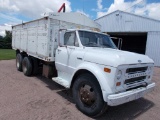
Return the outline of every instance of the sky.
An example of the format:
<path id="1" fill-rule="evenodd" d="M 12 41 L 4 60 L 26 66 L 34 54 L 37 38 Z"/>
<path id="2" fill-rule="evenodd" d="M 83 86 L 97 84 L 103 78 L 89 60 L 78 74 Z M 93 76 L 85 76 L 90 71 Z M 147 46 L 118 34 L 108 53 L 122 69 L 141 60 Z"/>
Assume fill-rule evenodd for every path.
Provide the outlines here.
<path id="1" fill-rule="evenodd" d="M 3 36 L 5 35 L 5 30 L 11 30 L 11 26 L 14 25 L 24 22 L 25 22 L 39 18 L 44 16 L 45 13 L 52 12 L 57 12 L 60 7 L 64 2 L 66 5 L 66 12 L 79 12 L 94 20 L 95 19 L 103 16 L 116 10 L 120 10 L 133 13 L 136 14 L 160 20 L 160 0 L 0 0 L 0 35 Z"/>

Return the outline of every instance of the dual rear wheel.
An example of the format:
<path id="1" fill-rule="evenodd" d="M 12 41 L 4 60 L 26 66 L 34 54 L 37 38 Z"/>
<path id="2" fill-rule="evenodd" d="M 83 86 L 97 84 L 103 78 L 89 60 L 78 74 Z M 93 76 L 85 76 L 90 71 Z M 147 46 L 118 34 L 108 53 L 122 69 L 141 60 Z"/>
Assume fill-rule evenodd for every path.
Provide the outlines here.
<path id="1" fill-rule="evenodd" d="M 24 75 L 29 76 L 31 76 L 32 72 L 32 62 L 30 57 L 24 57 L 23 61 L 22 62 L 22 68 Z"/>
<path id="2" fill-rule="evenodd" d="M 33 73 L 34 75 L 38 73 L 38 62 L 36 58 L 32 58 L 28 56 L 24 56 L 20 53 L 18 53 L 16 57 L 16 66 L 18 71 L 23 71 L 24 75 L 29 76 L 31 76 Z"/>
<path id="3" fill-rule="evenodd" d="M 22 55 L 18 53 L 16 57 L 16 66 L 18 71 L 22 71 L 22 64 L 23 56 Z"/>

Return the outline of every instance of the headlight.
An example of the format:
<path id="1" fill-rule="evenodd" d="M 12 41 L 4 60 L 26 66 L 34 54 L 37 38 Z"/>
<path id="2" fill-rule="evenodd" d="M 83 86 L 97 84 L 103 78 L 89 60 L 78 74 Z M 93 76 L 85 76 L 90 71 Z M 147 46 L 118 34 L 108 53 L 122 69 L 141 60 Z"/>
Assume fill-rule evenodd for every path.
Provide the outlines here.
<path id="1" fill-rule="evenodd" d="M 152 69 L 153 68 L 149 66 L 148 68 L 148 72 L 151 73 Z"/>
<path id="2" fill-rule="evenodd" d="M 120 69 L 117 74 L 117 79 L 120 79 L 122 75 L 122 71 Z"/>

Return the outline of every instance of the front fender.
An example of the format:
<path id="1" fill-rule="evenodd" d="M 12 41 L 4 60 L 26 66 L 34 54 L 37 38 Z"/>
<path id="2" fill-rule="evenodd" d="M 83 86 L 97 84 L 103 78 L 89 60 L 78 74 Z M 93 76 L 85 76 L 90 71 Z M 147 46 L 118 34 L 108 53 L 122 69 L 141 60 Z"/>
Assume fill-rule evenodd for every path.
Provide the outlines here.
<path id="1" fill-rule="evenodd" d="M 109 80 L 113 78 L 110 78 L 115 76 L 111 75 L 111 73 L 108 73 L 104 72 L 104 65 L 101 65 L 93 63 L 87 62 L 83 62 L 85 63 L 80 64 L 77 68 L 75 72 L 73 73 L 72 78 L 73 78 L 77 71 L 78 71 L 82 69 L 90 71 L 97 79 L 100 85 L 102 92 L 105 91 L 105 93 L 107 92 L 109 94 L 113 93 L 115 91 L 113 90 L 114 78 L 113 80 Z M 115 70 L 113 72 L 113 68 L 111 71 L 112 71 L 112 75 Z M 110 76 L 112 77 L 109 77 Z"/>

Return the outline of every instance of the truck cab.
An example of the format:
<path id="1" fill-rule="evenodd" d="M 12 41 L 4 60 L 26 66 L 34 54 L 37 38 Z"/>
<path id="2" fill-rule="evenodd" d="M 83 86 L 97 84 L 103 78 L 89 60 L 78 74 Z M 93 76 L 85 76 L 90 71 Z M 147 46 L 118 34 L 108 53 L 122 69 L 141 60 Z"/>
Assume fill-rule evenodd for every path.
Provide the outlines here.
<path id="1" fill-rule="evenodd" d="M 59 45 L 56 51 L 55 60 L 55 65 L 59 76 L 52 79 L 67 88 L 72 88 L 73 96 L 77 106 L 81 111 L 91 116 L 98 114 L 94 111 L 98 111 L 98 113 L 102 113 L 102 109 L 106 104 L 110 106 L 114 106 L 122 104 L 142 97 L 147 93 L 153 90 L 155 83 L 152 83 L 151 80 L 153 72 L 154 62 L 148 56 L 130 52 L 119 50 L 112 41 L 109 35 L 93 31 L 76 29 L 77 30 L 63 30 L 59 33 L 60 38 Z M 96 109 L 92 109 L 93 105 L 94 105 Z"/>

